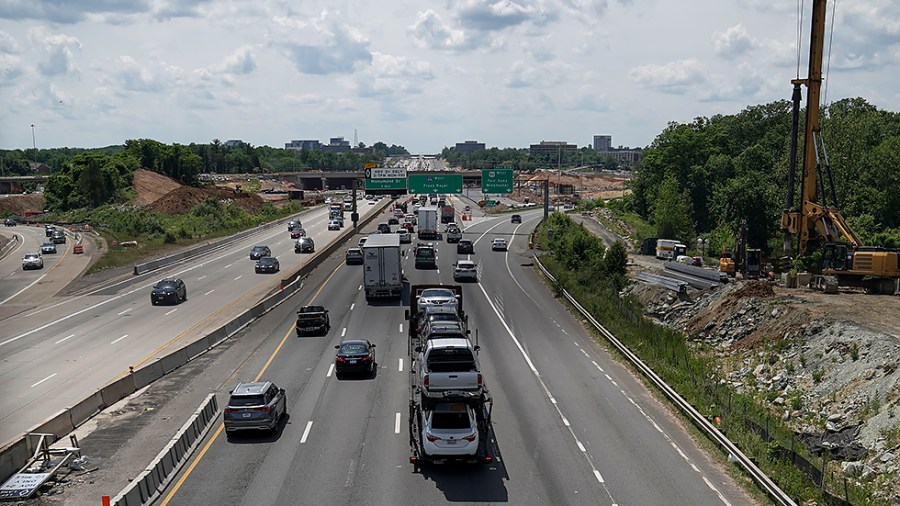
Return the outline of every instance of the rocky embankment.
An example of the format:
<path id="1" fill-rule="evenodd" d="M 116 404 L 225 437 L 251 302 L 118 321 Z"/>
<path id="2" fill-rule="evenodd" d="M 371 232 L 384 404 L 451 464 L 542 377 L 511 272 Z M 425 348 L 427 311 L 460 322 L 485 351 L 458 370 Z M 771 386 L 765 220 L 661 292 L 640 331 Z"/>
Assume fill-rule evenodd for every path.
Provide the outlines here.
<path id="1" fill-rule="evenodd" d="M 721 382 L 728 382 L 738 391 L 751 394 L 770 407 L 772 414 L 783 419 L 814 452 L 829 451 L 834 466 L 850 479 L 873 484 L 881 498 L 900 505 L 900 335 L 896 307 L 900 298 L 854 294 L 825 295 L 804 289 L 788 290 L 763 281 L 739 281 L 709 292 L 692 292 L 680 298 L 658 287 L 644 284 L 633 284 L 626 290 L 643 300 L 647 314 L 662 323 L 685 332 L 692 342 L 715 357 Z"/>

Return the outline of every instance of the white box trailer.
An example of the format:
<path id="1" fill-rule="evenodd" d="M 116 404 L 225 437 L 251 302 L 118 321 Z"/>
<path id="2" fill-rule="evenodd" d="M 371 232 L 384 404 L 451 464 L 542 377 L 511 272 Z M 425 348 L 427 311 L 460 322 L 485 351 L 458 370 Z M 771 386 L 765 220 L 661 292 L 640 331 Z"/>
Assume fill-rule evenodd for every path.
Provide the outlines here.
<path id="1" fill-rule="evenodd" d="M 399 234 L 371 234 L 362 247 L 363 255 L 363 270 L 365 295 L 367 299 L 383 297 L 392 298 L 400 298 L 402 291 L 402 258 Z"/>
<path id="2" fill-rule="evenodd" d="M 656 257 L 660 259 L 669 260 L 675 260 L 680 255 L 686 255 L 686 246 L 678 241 L 677 240 L 663 239 L 658 239 L 656 247 Z"/>
<path id="3" fill-rule="evenodd" d="M 435 207 L 420 207 L 417 213 L 418 239 L 438 239 L 438 209 Z"/>

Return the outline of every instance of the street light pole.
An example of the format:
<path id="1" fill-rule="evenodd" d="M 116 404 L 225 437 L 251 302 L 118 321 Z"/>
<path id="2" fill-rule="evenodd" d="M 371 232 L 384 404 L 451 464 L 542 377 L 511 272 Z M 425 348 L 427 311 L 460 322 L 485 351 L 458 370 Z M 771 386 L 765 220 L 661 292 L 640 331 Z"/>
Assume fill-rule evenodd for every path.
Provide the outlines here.
<path id="1" fill-rule="evenodd" d="M 37 154 L 36 150 L 35 131 L 34 132 L 35 125 L 31 124 L 32 135 L 33 143 L 33 157 L 35 162 L 37 162 L 36 157 Z"/>

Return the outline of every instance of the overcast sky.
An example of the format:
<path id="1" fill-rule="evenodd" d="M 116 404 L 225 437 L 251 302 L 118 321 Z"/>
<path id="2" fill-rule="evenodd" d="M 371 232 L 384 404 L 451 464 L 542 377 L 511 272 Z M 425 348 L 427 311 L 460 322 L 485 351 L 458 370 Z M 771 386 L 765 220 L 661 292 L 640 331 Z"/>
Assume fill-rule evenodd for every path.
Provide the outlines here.
<path id="1" fill-rule="evenodd" d="M 370 144 L 380 141 L 402 145 L 414 153 L 431 153 L 465 140 L 477 140 L 491 147 L 523 147 L 544 140 L 562 140 L 584 146 L 597 134 L 613 135 L 613 145 L 646 147 L 670 121 L 687 122 L 698 116 L 736 113 L 748 106 L 791 97 L 790 80 L 797 76 L 797 2 L 785 0 L 467 0 L 442 2 L 382 0 L 376 2 L 228 0 L 0 0 L 0 148 L 31 148 L 33 128 L 37 147 L 100 147 L 139 137 L 186 144 L 232 139 L 278 147 L 293 139 L 321 139 L 340 136 Z M 829 14 L 836 12 L 826 100 L 861 96 L 881 109 L 900 111 L 900 1 L 870 0 L 829 2 Z M 801 75 L 805 77 L 811 0 L 805 2 Z"/>

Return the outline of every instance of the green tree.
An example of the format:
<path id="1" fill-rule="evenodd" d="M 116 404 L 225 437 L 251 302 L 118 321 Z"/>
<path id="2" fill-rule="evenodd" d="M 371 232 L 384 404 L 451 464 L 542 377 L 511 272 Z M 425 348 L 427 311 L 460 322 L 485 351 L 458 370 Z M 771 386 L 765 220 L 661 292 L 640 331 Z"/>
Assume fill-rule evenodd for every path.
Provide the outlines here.
<path id="1" fill-rule="evenodd" d="M 665 238 L 674 238 L 687 243 L 692 240 L 695 233 L 695 228 L 691 216 L 691 202 L 687 193 L 681 190 L 674 176 L 668 176 L 660 186 L 653 205 L 653 223 L 656 227 L 658 237 Z"/>

